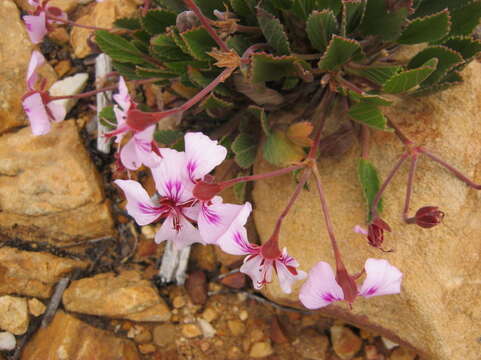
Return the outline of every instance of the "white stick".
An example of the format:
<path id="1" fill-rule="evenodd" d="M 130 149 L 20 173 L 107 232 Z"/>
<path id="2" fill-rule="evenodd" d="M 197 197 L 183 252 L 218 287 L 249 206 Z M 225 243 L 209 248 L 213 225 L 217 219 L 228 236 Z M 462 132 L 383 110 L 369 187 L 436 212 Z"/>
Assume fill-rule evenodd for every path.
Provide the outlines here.
<path id="1" fill-rule="evenodd" d="M 191 248 L 189 245 L 180 250 L 175 249 L 174 245 L 172 241 L 168 241 L 166 245 L 164 253 L 162 258 L 162 262 L 160 267 L 159 274 L 162 282 L 165 283 L 172 282 L 175 278 L 177 285 L 183 285 L 185 281 L 186 277 L 186 271 Z"/>
<path id="2" fill-rule="evenodd" d="M 99 115 L 102 110 L 112 102 L 112 91 L 107 91 L 105 92 L 99 93 L 96 95 L 97 111 L 97 149 L 104 153 L 110 153 L 110 139 L 106 138 L 102 135 L 110 130 L 100 123 L 100 117 Z M 112 72 L 112 61 L 110 57 L 102 52 L 96 59 L 95 69 L 96 71 L 96 79 L 102 78 L 109 73 Z"/>

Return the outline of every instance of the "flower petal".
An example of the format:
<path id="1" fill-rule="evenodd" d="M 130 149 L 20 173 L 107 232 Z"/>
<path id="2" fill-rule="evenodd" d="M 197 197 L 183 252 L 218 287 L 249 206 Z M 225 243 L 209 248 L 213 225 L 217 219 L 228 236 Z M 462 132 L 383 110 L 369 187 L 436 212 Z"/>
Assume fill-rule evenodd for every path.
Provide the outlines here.
<path id="1" fill-rule="evenodd" d="M 128 214 L 134 218 L 137 224 L 142 225 L 146 225 L 151 223 L 158 219 L 160 215 L 164 212 L 164 209 L 158 206 L 152 201 L 147 193 L 140 183 L 132 180 L 115 180 L 114 183 L 121 188 L 124 193 L 127 200 L 127 205 L 126 207 Z"/>
<path id="2" fill-rule="evenodd" d="M 339 301 L 344 299 L 344 295 L 342 289 L 336 281 L 334 273 L 330 265 L 325 262 L 318 262 L 309 272 L 307 280 L 303 285 L 300 291 L 299 299 L 306 308 L 311 309 L 317 309 L 328 305 L 334 301 Z"/>
<path id="3" fill-rule="evenodd" d="M 190 245 L 194 243 L 203 243 L 203 242 L 198 230 L 188 221 L 184 218 L 180 218 L 180 230 L 177 231 L 174 226 L 173 220 L 173 216 L 168 216 L 165 220 L 161 227 L 157 232 L 155 236 L 155 242 L 159 244 L 164 241 L 173 241 L 174 247 L 178 250 L 180 250 L 186 246 Z"/>
<path id="4" fill-rule="evenodd" d="M 355 225 L 354 229 L 354 233 L 355 232 L 362 235 L 366 236 L 368 235 L 368 231 L 366 229 L 359 225 Z"/>
<path id="5" fill-rule="evenodd" d="M 203 179 L 205 175 L 209 173 L 225 159 L 227 155 L 227 149 L 220 145 L 219 146 L 217 141 L 212 140 L 207 136 L 199 132 L 195 133 L 187 133 L 185 136 L 185 150 L 189 175 L 192 181 L 199 179 Z"/>
<path id="6" fill-rule="evenodd" d="M 234 232 L 240 227 L 244 226 L 252 210 L 251 204 L 247 202 L 243 205 L 229 204 L 222 203 L 222 199 L 220 197 L 216 197 L 219 201 L 215 201 L 208 205 L 204 202 L 202 205 L 200 213 L 197 222 L 201 235 L 207 244 L 215 244 L 218 240 L 224 236 L 228 237 L 232 237 Z"/>
<path id="7" fill-rule="evenodd" d="M 38 67 L 45 63 L 45 58 L 39 51 L 35 50 L 32 53 L 27 72 L 27 88 L 30 90 L 34 90 L 34 88 L 38 78 L 36 71 Z"/>
<path id="8" fill-rule="evenodd" d="M 292 257 L 287 254 L 287 251 L 284 247 L 283 253 L 280 260 L 276 260 L 276 267 L 277 273 L 279 280 L 279 284 L 284 293 L 290 294 L 292 291 L 292 285 L 295 281 L 302 280 L 308 276 L 304 271 L 296 270 L 299 265 L 297 261 Z"/>
<path id="9" fill-rule="evenodd" d="M 25 111 L 29 120 L 33 135 L 42 135 L 46 134 L 50 131 L 51 127 L 51 123 L 40 93 L 37 92 L 24 99 L 22 103 Z"/>
<path id="10" fill-rule="evenodd" d="M 230 234 L 222 237 L 216 244 L 225 252 L 229 254 L 236 255 L 242 255 L 257 254 L 260 252 L 260 248 L 258 245 L 249 243 L 247 239 L 247 231 L 243 226 L 239 226 L 237 229 L 233 230 Z"/>
<path id="11" fill-rule="evenodd" d="M 122 165 L 126 168 L 130 170 L 137 170 L 141 166 L 141 162 L 138 155 L 137 150 L 136 142 L 134 136 L 120 149 L 120 158 Z"/>
<path id="12" fill-rule="evenodd" d="M 41 12 L 38 16 L 32 15 L 27 15 L 22 17 L 26 25 L 27 31 L 31 41 L 33 44 L 37 44 L 41 42 L 47 33 L 48 31 L 46 25 L 46 17 L 44 12 Z"/>
<path id="13" fill-rule="evenodd" d="M 56 122 L 60 122 L 64 120 L 66 115 L 66 111 L 64 106 L 62 106 L 59 102 L 55 101 L 50 101 L 52 102 L 47 103 L 47 107 L 50 112 L 51 117 L 49 118 L 53 121 Z"/>
<path id="14" fill-rule="evenodd" d="M 130 109 L 131 103 L 131 99 L 124 78 L 121 76 L 119 79 L 119 83 L 118 85 L 119 91 L 117 94 L 113 95 L 113 97 L 116 103 L 120 106 L 124 113 Z"/>
<path id="15" fill-rule="evenodd" d="M 254 288 L 257 290 L 262 289 L 263 285 L 272 281 L 273 264 L 273 260 L 267 260 L 260 255 L 250 255 L 245 258 L 243 264 L 240 269 L 240 272 L 247 274 L 252 280 Z"/>
<path id="16" fill-rule="evenodd" d="M 392 265 L 386 260 L 369 258 L 367 259 L 365 264 L 366 278 L 360 289 L 359 294 L 367 298 L 374 296 L 400 293 L 401 288 L 402 274 L 396 267 Z"/>

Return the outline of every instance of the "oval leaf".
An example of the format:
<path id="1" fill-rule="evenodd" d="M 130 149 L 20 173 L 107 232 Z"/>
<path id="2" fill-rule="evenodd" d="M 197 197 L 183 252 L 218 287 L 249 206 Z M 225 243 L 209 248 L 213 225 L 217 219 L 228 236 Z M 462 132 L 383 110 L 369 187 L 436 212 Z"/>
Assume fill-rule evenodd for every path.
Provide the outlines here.
<path id="1" fill-rule="evenodd" d="M 384 85 L 383 90 L 388 93 L 396 94 L 405 92 L 413 88 L 418 85 L 431 75 L 436 69 L 438 61 L 435 57 L 427 62 L 424 66 L 416 69 L 409 70 L 396 74 L 387 81 Z"/>
<path id="2" fill-rule="evenodd" d="M 450 21 L 449 11 L 446 9 L 438 13 L 426 17 L 418 18 L 410 22 L 406 28 L 403 31 L 397 42 L 403 44 L 415 44 L 425 42 L 432 42 L 443 38 L 449 33 L 451 24 Z"/>
<path id="3" fill-rule="evenodd" d="M 276 166 L 280 167 L 289 165 L 298 162 L 304 158 L 305 154 L 301 146 L 296 145 L 289 140 L 284 132 L 278 130 L 273 132 L 268 136 L 266 141 L 264 145 L 264 159 Z"/>
<path id="4" fill-rule="evenodd" d="M 290 48 L 286 33 L 283 26 L 278 19 L 266 11 L 261 8 L 257 8 L 257 19 L 262 32 L 267 41 L 275 50 L 278 55 L 288 55 L 290 52 Z"/>
<path id="5" fill-rule="evenodd" d="M 309 39 L 311 43 L 314 48 L 323 52 L 326 48 L 333 34 L 338 31 L 338 26 L 337 21 L 332 10 L 324 10 L 320 12 L 316 11 L 312 12 L 307 20 L 306 25 L 306 31 L 308 35 Z"/>

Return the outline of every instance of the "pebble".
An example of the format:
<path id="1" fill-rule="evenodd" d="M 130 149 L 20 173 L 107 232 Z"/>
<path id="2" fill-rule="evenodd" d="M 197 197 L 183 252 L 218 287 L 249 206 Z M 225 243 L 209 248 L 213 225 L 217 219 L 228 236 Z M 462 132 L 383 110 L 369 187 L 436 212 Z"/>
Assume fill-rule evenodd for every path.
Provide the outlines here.
<path id="1" fill-rule="evenodd" d="M 250 341 L 251 343 L 258 342 L 264 338 L 264 333 L 262 330 L 255 328 L 251 331 L 250 336 Z"/>
<path id="2" fill-rule="evenodd" d="M 177 296 L 173 299 L 172 303 L 175 309 L 176 308 L 181 308 L 185 306 L 186 302 L 183 296 Z"/>
<path id="3" fill-rule="evenodd" d="M 204 319 L 200 318 L 202 319 L 198 319 L 198 323 L 201 328 L 204 338 L 212 338 L 216 334 L 216 330 L 215 329 L 209 322 Z"/>
<path id="4" fill-rule="evenodd" d="M 314 360 L 321 359 L 325 359 L 327 349 L 329 345 L 329 341 L 327 337 L 318 333 L 317 331 L 312 328 L 307 328 L 302 330 L 298 338 L 295 342 L 295 347 L 298 353 L 305 359 Z"/>
<path id="5" fill-rule="evenodd" d="M 15 336 L 11 333 L 9 332 L 0 332 L 0 350 L 3 351 L 10 351 L 14 349 L 16 345 L 16 340 Z"/>
<path id="6" fill-rule="evenodd" d="M 202 335 L 202 331 L 197 324 L 184 324 L 182 327 L 182 333 L 185 337 L 190 338 L 194 338 L 199 336 Z"/>
<path id="7" fill-rule="evenodd" d="M 155 232 L 155 227 L 151 225 L 141 226 L 141 232 L 144 237 L 148 239 L 154 239 L 156 231 Z"/>
<path id="8" fill-rule="evenodd" d="M 399 346 L 398 344 L 384 337 L 381 337 L 382 341 L 387 349 L 389 350 L 393 350 L 392 349 Z"/>
<path id="9" fill-rule="evenodd" d="M 229 320 L 227 323 L 227 324 L 232 335 L 237 336 L 244 334 L 245 330 L 245 326 L 241 321 L 237 320 Z"/>
<path id="10" fill-rule="evenodd" d="M 28 305 L 28 309 L 30 314 L 36 317 L 40 316 L 41 315 L 45 312 L 46 308 L 46 306 L 36 298 L 32 298 L 27 301 Z"/>
<path id="11" fill-rule="evenodd" d="M 248 316 L 248 312 L 246 310 L 242 310 L 239 314 L 239 316 L 240 320 L 244 321 L 247 320 Z"/>
<path id="12" fill-rule="evenodd" d="M 134 336 L 134 340 L 138 343 L 150 343 L 152 340 L 152 336 L 151 332 L 147 329 L 142 327 L 138 333 Z"/>
<path id="13" fill-rule="evenodd" d="M 208 298 L 207 291 L 207 279 L 205 273 L 202 271 L 196 271 L 189 274 L 189 275 L 185 283 L 185 287 L 188 294 L 193 304 L 202 305 L 206 303 Z"/>
<path id="14" fill-rule="evenodd" d="M 233 347 L 230 347 L 227 353 L 227 358 L 230 360 L 237 360 L 242 358 L 242 352 L 240 348 L 236 346 L 231 346 Z"/>
<path id="15" fill-rule="evenodd" d="M 216 319 L 218 315 L 216 311 L 211 308 L 207 308 L 202 314 L 202 318 L 209 322 L 211 322 Z"/>
<path id="16" fill-rule="evenodd" d="M 16 297 L 12 296 L 2 296 L 0 299 L 0 328 L 4 330 L 8 331 L 16 335 L 20 335 L 24 334 L 27 330 L 29 323 L 29 316 L 28 311 L 27 302 L 25 298 Z"/>
<path id="17" fill-rule="evenodd" d="M 175 342 L 176 338 L 176 326 L 167 322 L 166 324 L 161 324 L 156 326 L 153 330 L 153 340 L 155 344 L 161 347 L 165 347 Z"/>
<path id="18" fill-rule="evenodd" d="M 343 360 L 348 360 L 352 359 L 357 352 L 361 349 L 362 344 L 362 340 L 348 328 L 340 325 L 335 325 L 331 327 L 331 339 L 333 348 L 336 354 Z"/>
<path id="19" fill-rule="evenodd" d="M 252 347 L 249 355 L 254 358 L 261 358 L 269 356 L 269 355 L 273 354 L 273 350 L 271 344 L 267 342 L 256 342 L 258 343 L 254 343 Z"/>
<path id="20" fill-rule="evenodd" d="M 77 74 L 63 79 L 56 82 L 50 87 L 49 91 L 52 96 L 58 96 L 73 95 L 80 94 L 86 86 L 88 79 L 89 75 L 86 73 L 77 73 Z M 65 99 L 61 100 L 57 100 L 56 103 L 60 104 L 65 110 L 67 114 L 79 100 L 77 99 Z"/>
<path id="21" fill-rule="evenodd" d="M 394 349 L 389 358 L 389 360 L 414 360 L 416 357 L 416 353 L 412 351 L 402 347 L 397 347 L 399 348 Z"/>
<path id="22" fill-rule="evenodd" d="M 156 349 L 155 345 L 151 344 L 140 344 L 138 347 L 140 352 L 143 354 L 148 354 L 153 353 L 157 350 Z"/>

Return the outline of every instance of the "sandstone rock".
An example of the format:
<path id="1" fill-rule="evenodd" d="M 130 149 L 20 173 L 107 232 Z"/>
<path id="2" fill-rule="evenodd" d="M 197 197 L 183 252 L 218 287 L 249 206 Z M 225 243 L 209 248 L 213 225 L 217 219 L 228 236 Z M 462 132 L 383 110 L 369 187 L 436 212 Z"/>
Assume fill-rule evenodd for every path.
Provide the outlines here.
<path id="1" fill-rule="evenodd" d="M 41 315 L 45 312 L 46 308 L 46 306 L 36 298 L 31 298 L 33 299 L 28 299 L 28 309 L 30 314 L 36 317 L 40 316 Z"/>
<path id="2" fill-rule="evenodd" d="M 298 338 L 295 342 L 294 345 L 297 351 L 303 358 L 311 360 L 322 360 L 326 358 L 326 352 L 329 345 L 329 341 L 327 337 L 318 333 L 313 328 L 307 328 L 302 330 Z"/>
<path id="3" fill-rule="evenodd" d="M 0 297 L 0 328 L 16 335 L 20 335 L 24 334 L 27 330 L 29 323 L 29 317 L 27 305 L 27 300 L 24 298 L 16 297 L 7 295 Z"/>
<path id="4" fill-rule="evenodd" d="M 331 333 L 331 340 L 333 348 L 335 352 L 341 359 L 346 360 L 350 360 L 358 353 L 362 346 L 362 340 L 356 335 L 348 328 L 341 325 L 335 325 L 330 329 Z"/>
<path id="5" fill-rule="evenodd" d="M 10 351 L 14 349 L 15 349 L 16 343 L 16 339 L 14 335 L 12 333 L 8 332 L 0 332 L 0 351 Z"/>
<path id="6" fill-rule="evenodd" d="M 37 360 L 41 359 L 58 360 L 90 360 L 94 359 L 99 360 L 139 360 L 141 359 L 133 342 L 129 340 L 116 337 L 106 331 L 95 328 L 83 322 L 68 314 L 58 311 L 55 316 L 51 324 L 45 328 L 40 328 L 24 349 L 21 358 L 23 360 Z"/>
<path id="7" fill-rule="evenodd" d="M 80 313 L 117 318 L 124 318 L 136 321 L 167 321 L 170 317 L 170 312 L 167 306 L 160 297 L 156 289 L 147 280 L 143 280 L 141 274 L 135 271 L 124 271 L 117 276 L 113 273 L 103 273 L 90 278 L 86 278 L 75 281 L 68 287 L 63 296 L 63 303 L 66 310 Z"/>
<path id="8" fill-rule="evenodd" d="M 187 338 L 194 338 L 199 336 L 202 335 L 202 331 L 198 325 L 193 323 L 189 324 L 184 324 L 182 327 L 182 334 Z"/>
<path id="9" fill-rule="evenodd" d="M 63 79 L 56 82 L 50 87 L 49 91 L 52 96 L 68 96 L 80 94 L 84 89 L 87 83 L 89 76 L 87 73 L 78 73 L 74 75 Z M 78 99 L 64 99 L 55 101 L 55 103 L 59 104 L 65 109 L 65 113 L 68 113 L 75 105 L 78 101 Z"/>
<path id="10" fill-rule="evenodd" d="M 95 26 L 105 28 L 111 28 L 115 20 L 125 17 L 134 17 L 137 7 L 135 0 L 104 0 L 103 2 L 95 4 L 90 13 L 79 18 L 76 22 L 80 24 Z M 91 54 L 91 50 L 87 42 L 88 38 L 93 34 L 93 30 L 76 27 L 71 30 L 71 43 L 74 50 L 74 53 L 77 58 L 83 58 Z"/>
<path id="11" fill-rule="evenodd" d="M 175 344 L 176 336 L 177 336 L 176 331 L 176 326 L 167 322 L 166 324 L 161 324 L 156 326 L 153 331 L 153 339 L 155 344 L 161 347 L 166 347 L 172 344 Z"/>
<path id="12" fill-rule="evenodd" d="M 207 321 L 205 319 L 199 318 L 197 321 L 202 331 L 203 337 L 206 338 L 210 338 L 214 337 L 216 333 L 216 329 Z"/>
<path id="13" fill-rule="evenodd" d="M 150 354 L 156 351 L 156 349 L 155 345 L 151 344 L 142 344 L 140 345 L 139 346 L 139 351 L 143 354 Z"/>
<path id="14" fill-rule="evenodd" d="M 257 358 L 263 358 L 273 354 L 273 349 L 270 343 L 268 342 L 256 342 L 258 343 L 254 343 L 249 353 L 250 357 Z"/>
<path id="15" fill-rule="evenodd" d="M 32 136 L 30 128 L 25 128 L 15 133 L 7 134 L 0 138 L 0 216 L 0 229 L 4 234 L 26 240 L 60 242 L 76 241 L 110 235 L 112 231 L 113 221 L 108 206 L 105 201 L 101 181 L 93 163 L 92 163 L 79 135 L 74 121 L 69 120 L 55 125 L 49 134 L 42 136 Z"/>
<path id="16" fill-rule="evenodd" d="M 399 348 L 394 349 L 389 358 L 389 360 L 414 360 L 416 357 L 416 353 L 408 349 L 401 347 L 397 347 Z"/>
<path id="17" fill-rule="evenodd" d="M 2 247 L 0 250 L 0 294 L 18 294 L 42 298 L 46 298 L 50 297 L 53 286 L 65 275 L 77 268 L 85 268 L 89 265 L 85 262 L 55 256 L 49 253 L 24 251 L 8 247 Z"/>
<path id="18" fill-rule="evenodd" d="M 27 68 L 33 46 L 30 41 L 23 22 L 20 17 L 20 13 L 12 0 L 4 0 L 0 2 L 0 29 L 10 29 L 3 33 L 0 39 L 0 62 L 2 66 L 0 70 L 0 134 L 13 128 L 25 125 L 28 123 L 21 104 L 21 98 L 26 90 L 25 80 Z M 38 72 L 47 79 L 47 87 L 57 80 L 55 72 L 49 64 L 46 63 L 39 68 Z"/>
<path id="19" fill-rule="evenodd" d="M 322 310 L 323 314 L 366 327 L 401 344 L 410 343 L 423 352 L 423 358 L 441 360 L 473 359 L 479 357 L 480 349 L 478 338 L 481 333 L 481 274 L 479 270 L 481 247 L 481 219 L 479 215 L 481 192 L 469 188 L 444 169 L 423 157 L 419 160 L 410 213 L 414 213 L 420 206 L 437 205 L 447 214 L 443 224 L 429 230 L 406 225 L 401 221 L 408 166 L 402 168 L 385 194 L 383 218 L 389 222 L 394 231 L 386 236 L 385 248 L 396 248 L 394 253 L 385 254 L 367 245 L 365 238 L 353 232 L 354 225 L 364 223 L 366 214 L 365 205 L 357 180 L 356 165 L 360 150 L 355 146 L 342 157 L 320 159 L 319 166 L 340 248 L 349 271 L 354 274 L 362 269 L 367 257 L 386 258 L 404 273 L 403 289 L 400 295 L 358 299 L 350 312 L 344 304 L 334 304 Z M 464 71 L 465 84 L 428 97 L 403 99 L 386 113 L 410 136 L 461 170 L 468 176 L 481 184 L 481 129 L 478 124 L 481 107 L 481 63 L 473 62 Z M 288 248 L 290 254 L 300 262 L 302 270 L 308 271 L 320 260 L 335 264 L 322 216 L 314 184 L 309 192 L 304 190 L 284 222 L 280 236 L 280 245 Z M 254 217 L 262 241 L 266 241 L 271 234 L 276 220 L 295 186 L 290 176 L 256 182 L 253 194 L 255 205 Z M 376 132 L 372 137 L 370 158 L 384 178 L 404 149 L 393 134 Z M 297 289 L 290 295 L 283 294 L 276 281 L 265 289 L 265 296 L 280 303 L 300 306 Z M 258 163 L 256 173 L 268 171 L 273 168 L 264 163 Z"/>

